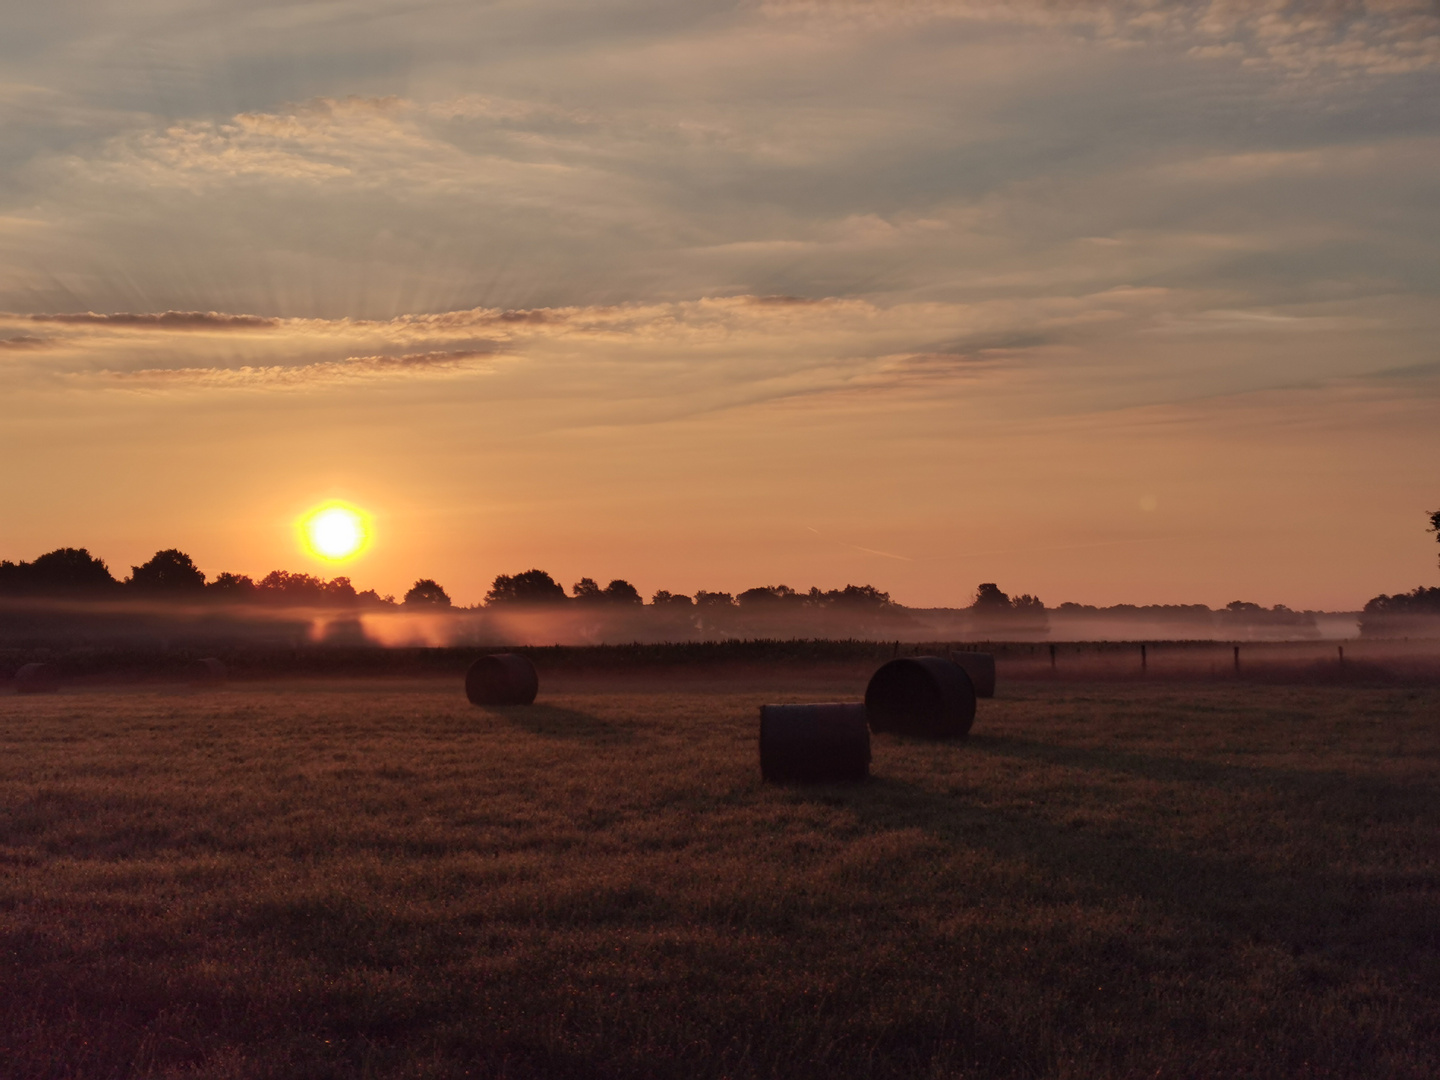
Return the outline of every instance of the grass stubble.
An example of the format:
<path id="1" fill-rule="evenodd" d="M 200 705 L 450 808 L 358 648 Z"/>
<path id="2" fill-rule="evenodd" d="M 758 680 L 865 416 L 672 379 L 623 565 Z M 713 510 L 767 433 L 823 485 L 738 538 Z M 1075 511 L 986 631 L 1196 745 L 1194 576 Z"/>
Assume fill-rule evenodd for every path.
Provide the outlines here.
<path id="1" fill-rule="evenodd" d="M 982 706 L 970 740 L 948 745 L 877 736 L 872 780 L 863 786 L 773 787 L 759 782 L 755 741 L 759 703 L 826 698 L 738 684 L 727 689 L 623 688 L 546 694 L 534 708 L 475 709 L 451 681 L 243 684 L 213 693 L 141 688 L 0 700 L 0 1068 L 6 1077 L 885 1077 L 1440 1076 L 1440 694 L 1432 688 L 1218 684 L 1010 684 Z"/>

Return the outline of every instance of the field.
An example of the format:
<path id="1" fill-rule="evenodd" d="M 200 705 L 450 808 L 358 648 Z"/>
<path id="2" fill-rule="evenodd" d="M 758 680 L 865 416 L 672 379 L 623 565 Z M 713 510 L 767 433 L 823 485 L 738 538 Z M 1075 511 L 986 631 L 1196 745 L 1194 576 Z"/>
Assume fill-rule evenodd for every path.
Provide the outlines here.
<path id="1" fill-rule="evenodd" d="M 772 787 L 759 783 L 755 738 L 761 702 L 856 699 L 864 680 L 796 669 L 783 678 L 551 680 L 532 709 L 472 708 L 453 679 L 258 681 L 205 692 L 175 687 L 84 688 L 46 697 L 0 696 L 0 1070 L 6 1078 L 171 1076 L 252 1077 L 1435 1077 L 1440 1060 L 1440 689 L 1397 685 L 1277 685 L 1222 681 L 1003 682 L 965 742 L 947 746 L 878 735 L 871 782 L 855 787 Z"/>

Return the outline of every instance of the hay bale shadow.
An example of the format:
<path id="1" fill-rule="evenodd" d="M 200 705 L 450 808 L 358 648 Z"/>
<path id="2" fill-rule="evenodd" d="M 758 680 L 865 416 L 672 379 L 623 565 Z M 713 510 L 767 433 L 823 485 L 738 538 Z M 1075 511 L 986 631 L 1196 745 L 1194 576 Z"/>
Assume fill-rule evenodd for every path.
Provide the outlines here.
<path id="1" fill-rule="evenodd" d="M 1038 891 L 1061 889 L 1077 896 L 1129 898 L 1178 919 L 1217 940 L 1268 942 L 1296 954 L 1313 952 L 1409 978 L 1437 956 L 1432 906 L 1423 898 L 1433 895 L 1434 879 L 1407 869 L 1371 870 L 1361 876 L 1343 868 L 1282 860 L 1270 866 L 1217 847 L 1181 850 L 1136 834 L 1081 830 L 1046 816 L 1041 808 L 992 808 L 974 802 L 963 789 L 940 794 L 897 778 L 874 774 L 867 785 L 819 791 L 791 790 L 792 801 L 846 807 L 864 834 L 916 829 L 955 849 L 987 852 L 999 865 L 1029 866 Z M 1330 773 L 1317 777 L 1282 769 L 1244 767 L 1094 751 L 988 738 L 969 741 L 970 750 L 1199 783 L 1248 785 L 1285 791 L 1289 805 L 1314 805 L 1317 824 L 1345 813 L 1356 796 L 1357 778 Z M 1361 782 L 1360 802 L 1372 812 L 1401 817 L 1421 814 L 1434 804 L 1432 783 Z"/>

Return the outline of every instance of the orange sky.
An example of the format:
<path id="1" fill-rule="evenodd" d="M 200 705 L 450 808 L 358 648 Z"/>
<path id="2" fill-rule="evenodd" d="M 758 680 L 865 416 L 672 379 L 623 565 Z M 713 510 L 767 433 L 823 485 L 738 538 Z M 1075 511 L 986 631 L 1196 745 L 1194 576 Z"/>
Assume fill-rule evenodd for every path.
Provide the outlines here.
<path id="1" fill-rule="evenodd" d="M 1407 0 L 1302 19 L 1270 4 L 774 4 L 734 7 L 416 9 L 378 1 L 290 7 L 281 39 L 275 11 L 228 3 L 186 18 L 96 10 L 84 26 L 39 10 L 3 45 L 10 80 L 0 90 L 0 451 L 0 558 L 27 559 L 59 545 L 89 546 L 120 575 L 161 547 L 180 546 L 208 573 L 306 569 L 401 594 L 417 576 L 436 577 L 460 603 L 478 601 L 494 575 L 540 566 L 561 579 L 626 577 L 644 592 L 872 583 L 908 605 L 964 605 L 982 580 L 1058 603 L 1259 603 L 1342 610 L 1437 578 L 1425 513 L 1440 506 L 1440 364 L 1434 251 L 1440 224 L 1440 19 Z M 343 568 L 312 561 L 295 547 L 294 518 L 330 497 L 350 500 L 376 515 L 373 547 Z"/>

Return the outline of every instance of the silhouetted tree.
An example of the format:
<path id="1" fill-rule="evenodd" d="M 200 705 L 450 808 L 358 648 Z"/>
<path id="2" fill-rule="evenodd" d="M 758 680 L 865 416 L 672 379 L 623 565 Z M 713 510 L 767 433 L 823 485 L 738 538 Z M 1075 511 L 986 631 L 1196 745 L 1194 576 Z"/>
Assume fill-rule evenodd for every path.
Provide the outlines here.
<path id="1" fill-rule="evenodd" d="M 451 606 L 451 599 L 442 587 L 432 579 L 418 579 L 403 597 L 405 606 L 440 608 L 447 608 Z"/>
<path id="2" fill-rule="evenodd" d="M 593 578 L 583 577 L 572 586 L 573 599 L 583 603 L 598 603 L 604 599 L 603 592 L 598 584 Z"/>
<path id="3" fill-rule="evenodd" d="M 731 593 L 725 592 L 710 592 L 701 589 L 695 595 L 695 605 L 700 608 L 729 607 L 734 606 L 734 599 Z"/>
<path id="4" fill-rule="evenodd" d="M 1011 610 L 1011 601 L 1009 596 L 1005 593 L 994 583 L 982 583 L 977 588 L 976 594 L 971 607 L 978 612 L 996 613 Z"/>
<path id="5" fill-rule="evenodd" d="M 1367 602 L 1363 610 L 1365 615 L 1440 615 L 1440 587 L 1425 587 L 1421 586 L 1409 593 L 1390 595 L 1380 595 Z"/>
<path id="6" fill-rule="evenodd" d="M 1046 611 L 1045 605 L 1038 597 L 1028 594 L 1022 594 L 1011 599 L 1012 610 L 1019 614 L 1026 615 L 1044 616 Z"/>
<path id="7" fill-rule="evenodd" d="M 1429 518 L 1431 524 L 1428 531 L 1436 534 L 1437 543 L 1440 543 L 1440 509 L 1430 513 Z"/>
<path id="8" fill-rule="evenodd" d="M 651 604 L 656 607 L 677 608 L 689 608 L 694 606 L 694 602 L 688 595 L 671 593 L 667 590 L 658 590 L 652 597 Z"/>
<path id="9" fill-rule="evenodd" d="M 777 586 L 759 587 L 746 590 L 736 597 L 736 601 L 740 607 L 750 610 L 773 610 L 781 607 L 796 606 L 803 601 L 803 597 L 788 586 L 782 584 Z"/>
<path id="10" fill-rule="evenodd" d="M 1002 632 L 1029 633 L 1048 632 L 1048 612 L 1042 600 L 1030 594 L 1022 594 L 1012 599 L 994 583 L 982 583 L 978 588 L 971 609 L 978 627 Z"/>
<path id="11" fill-rule="evenodd" d="M 328 604 L 336 606 L 353 606 L 357 600 L 357 593 L 348 577 L 339 576 L 324 584 L 325 599 Z"/>
<path id="12" fill-rule="evenodd" d="M 61 548 L 42 555 L 31 562 L 0 563 L 0 593 L 11 595 L 75 596 L 100 596 L 111 592 L 118 584 L 102 560 L 91 555 L 87 549 Z"/>
<path id="13" fill-rule="evenodd" d="M 195 566 L 190 556 L 176 549 L 166 549 L 157 552 L 149 561 L 140 566 L 132 566 L 132 575 L 125 583 L 135 590 L 160 594 L 196 594 L 205 588 L 205 574 Z"/>
<path id="14" fill-rule="evenodd" d="M 842 589 L 823 591 L 812 587 L 806 599 L 807 604 L 816 607 L 838 606 L 857 608 L 877 608 L 891 606 L 892 602 L 888 593 L 881 591 L 870 585 L 857 586 L 848 584 Z"/>
<path id="15" fill-rule="evenodd" d="M 565 602 L 567 598 L 563 588 L 547 573 L 536 568 L 516 575 L 498 575 L 485 598 L 486 605 L 523 604 L 551 604 Z"/>
<path id="16" fill-rule="evenodd" d="M 635 587 L 630 583 L 622 579 L 613 579 L 606 587 L 603 594 L 606 602 L 618 605 L 643 605 L 643 598 Z"/>
<path id="17" fill-rule="evenodd" d="M 348 577 L 338 577 L 329 582 L 311 575 L 276 570 L 270 573 L 256 585 L 256 598 L 268 603 L 292 606 L 353 606 L 357 599 L 357 595 Z"/>
<path id="18" fill-rule="evenodd" d="M 215 580 L 205 586 L 206 593 L 223 600 L 238 601 L 246 601 L 256 599 L 257 586 L 251 577 L 225 572 L 218 575 Z"/>

